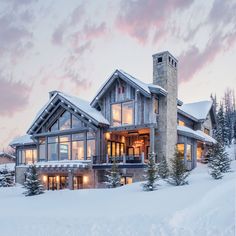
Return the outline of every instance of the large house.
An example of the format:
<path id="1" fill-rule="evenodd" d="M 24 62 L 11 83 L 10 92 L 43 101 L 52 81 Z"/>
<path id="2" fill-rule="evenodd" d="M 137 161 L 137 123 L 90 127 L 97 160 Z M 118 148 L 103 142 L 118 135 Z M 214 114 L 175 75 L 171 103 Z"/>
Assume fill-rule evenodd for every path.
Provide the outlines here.
<path id="1" fill-rule="evenodd" d="M 183 104 L 178 98 L 178 85 L 177 81 L 178 61 L 167 51 L 153 55 L 153 82 L 149 84 L 140 81 L 122 70 L 116 70 L 101 87 L 90 103 L 79 98 L 57 91 L 49 92 L 49 100 L 38 113 L 29 128 L 27 134 L 12 141 L 10 145 L 16 149 L 17 156 L 16 179 L 18 183 L 24 183 L 27 165 L 33 162 L 36 163 L 40 176 L 46 188 L 50 190 L 67 188 L 71 189 L 104 187 L 106 171 L 111 167 L 112 158 L 116 157 L 122 177 L 122 185 L 142 180 L 144 167 L 148 157 L 148 153 L 157 153 L 157 161 L 164 157 L 168 160 L 173 156 L 176 146 L 183 160 L 189 169 L 195 168 L 197 161 L 203 160 L 208 148 L 215 140 L 211 137 L 213 128 L 216 123 L 211 100 L 187 104 Z"/>

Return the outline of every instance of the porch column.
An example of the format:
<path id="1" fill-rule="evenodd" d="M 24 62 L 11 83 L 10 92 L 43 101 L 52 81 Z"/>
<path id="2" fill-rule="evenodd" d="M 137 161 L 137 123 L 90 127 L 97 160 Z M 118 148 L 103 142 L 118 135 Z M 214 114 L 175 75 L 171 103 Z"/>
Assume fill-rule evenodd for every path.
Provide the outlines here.
<path id="1" fill-rule="evenodd" d="M 154 127 L 150 127 L 150 152 L 153 153 L 155 152 L 155 128 Z"/>
<path id="2" fill-rule="evenodd" d="M 71 169 L 69 169 L 68 174 L 68 186 L 70 190 L 73 190 L 73 173 Z"/>

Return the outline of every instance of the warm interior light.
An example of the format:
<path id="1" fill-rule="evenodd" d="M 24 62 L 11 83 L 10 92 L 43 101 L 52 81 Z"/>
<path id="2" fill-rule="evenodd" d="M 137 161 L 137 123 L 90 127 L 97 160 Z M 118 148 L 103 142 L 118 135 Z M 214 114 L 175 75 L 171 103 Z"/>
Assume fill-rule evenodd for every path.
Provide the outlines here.
<path id="1" fill-rule="evenodd" d="M 45 174 L 43 177 L 43 182 L 47 182 L 47 176 Z"/>
<path id="2" fill-rule="evenodd" d="M 106 135 L 105 136 L 106 140 L 109 140 L 111 138 L 111 134 L 108 132 L 104 134 Z"/>
<path id="3" fill-rule="evenodd" d="M 88 176 L 83 176 L 83 181 L 85 184 L 88 183 L 88 179 L 89 180 Z"/>
<path id="4" fill-rule="evenodd" d="M 57 182 L 59 182 L 59 178 L 61 177 L 57 176 L 56 179 Z"/>
<path id="5" fill-rule="evenodd" d="M 124 143 L 125 143 L 125 137 L 123 135 L 121 138 L 121 142 Z"/>

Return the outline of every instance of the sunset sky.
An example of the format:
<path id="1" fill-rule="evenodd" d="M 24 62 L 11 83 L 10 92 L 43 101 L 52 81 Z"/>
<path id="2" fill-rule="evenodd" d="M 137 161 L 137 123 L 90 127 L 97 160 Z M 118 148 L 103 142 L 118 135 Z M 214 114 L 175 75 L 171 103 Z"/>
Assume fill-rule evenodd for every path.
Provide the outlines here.
<path id="1" fill-rule="evenodd" d="M 89 100 L 93 97 L 100 86 L 112 73 L 115 69 L 119 68 L 146 82 L 152 83 L 152 54 L 166 50 L 170 51 L 179 61 L 179 98 L 185 102 L 198 101 L 208 99 L 211 93 L 216 93 L 220 99 L 227 87 L 236 89 L 236 1 L 208 0 L 146 0 L 128 1 L 98 0 L 94 1 L 62 0 L 0 0 L 0 144 L 0 150 L 6 147 L 11 139 L 25 133 L 37 112 L 48 99 L 48 92 L 52 90 L 59 90 Z"/>

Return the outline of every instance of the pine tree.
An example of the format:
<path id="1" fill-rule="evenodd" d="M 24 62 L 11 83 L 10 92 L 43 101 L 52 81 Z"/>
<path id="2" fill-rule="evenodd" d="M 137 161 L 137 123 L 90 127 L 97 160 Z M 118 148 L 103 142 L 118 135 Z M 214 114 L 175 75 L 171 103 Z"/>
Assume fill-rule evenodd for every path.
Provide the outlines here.
<path id="1" fill-rule="evenodd" d="M 210 175 L 215 179 L 220 179 L 223 177 L 222 173 L 225 173 L 230 171 L 230 167 L 231 161 L 228 156 L 227 152 L 225 151 L 225 147 L 220 143 L 218 142 L 212 146 L 209 152 L 209 164 L 208 162 L 209 171 Z"/>
<path id="2" fill-rule="evenodd" d="M 234 134 L 233 136 L 234 140 L 235 145 L 236 143 L 236 121 L 235 119 L 234 126 Z"/>
<path id="3" fill-rule="evenodd" d="M 107 187 L 111 188 L 115 188 L 120 186 L 121 184 L 121 177 L 118 166 L 116 162 L 115 157 L 113 159 L 112 166 L 110 171 L 106 171 L 109 173 L 105 176 L 107 178 L 107 182 L 106 183 Z"/>
<path id="4" fill-rule="evenodd" d="M 0 187 L 12 187 L 14 184 L 14 174 L 6 168 L 4 168 L 0 173 Z"/>
<path id="5" fill-rule="evenodd" d="M 183 161 L 180 157 L 180 155 L 178 151 L 176 150 L 173 158 L 171 159 L 170 160 L 170 168 L 169 177 L 167 181 L 171 184 L 177 186 L 187 184 L 186 178 L 188 177 L 190 173 L 187 169 Z"/>
<path id="6" fill-rule="evenodd" d="M 38 195 L 44 193 L 44 188 L 40 181 L 38 177 L 36 166 L 33 164 L 34 165 L 30 165 L 26 173 L 26 181 L 24 183 L 24 188 L 26 188 L 26 191 L 24 192 L 25 196 L 29 196 Z"/>
<path id="7" fill-rule="evenodd" d="M 169 175 L 169 170 L 167 162 L 165 157 L 163 156 L 162 160 L 160 162 L 157 167 L 158 175 L 159 177 L 163 179 L 167 179 Z"/>
<path id="8" fill-rule="evenodd" d="M 149 159 L 147 165 L 147 167 L 145 169 L 145 175 L 144 177 L 146 181 L 147 182 L 143 184 L 143 189 L 146 191 L 152 191 L 156 189 L 157 187 L 156 181 L 158 180 L 157 168 L 157 164 L 155 162 L 155 157 L 156 157 L 155 153 L 151 153 L 153 154 L 149 154 Z"/>

